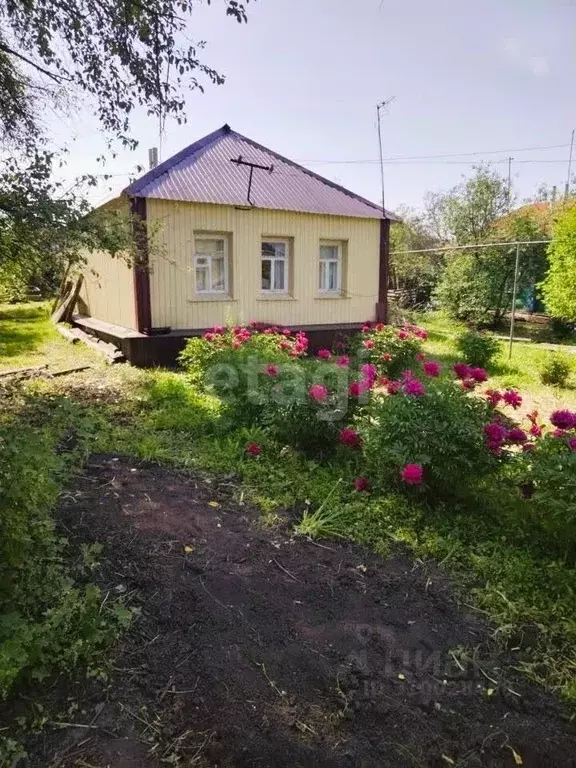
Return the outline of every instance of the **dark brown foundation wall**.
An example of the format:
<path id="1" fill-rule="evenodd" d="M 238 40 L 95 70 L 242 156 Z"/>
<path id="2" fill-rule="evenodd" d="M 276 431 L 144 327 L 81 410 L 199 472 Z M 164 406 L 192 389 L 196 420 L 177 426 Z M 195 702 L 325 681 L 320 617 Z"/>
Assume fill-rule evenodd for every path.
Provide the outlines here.
<path id="1" fill-rule="evenodd" d="M 202 335 L 207 329 L 191 330 L 173 331 L 167 334 L 154 334 L 147 336 L 132 338 L 117 338 L 101 331 L 97 332 L 98 337 L 115 344 L 120 348 L 127 359 L 134 365 L 141 367 L 148 367 L 161 366 L 172 367 L 177 365 L 178 356 L 185 346 L 187 339 Z M 310 341 L 310 351 L 315 353 L 318 349 L 325 348 L 337 350 L 346 346 L 349 338 L 360 330 L 363 324 L 358 323 L 333 326 L 305 326 L 300 329 L 305 331 Z"/>

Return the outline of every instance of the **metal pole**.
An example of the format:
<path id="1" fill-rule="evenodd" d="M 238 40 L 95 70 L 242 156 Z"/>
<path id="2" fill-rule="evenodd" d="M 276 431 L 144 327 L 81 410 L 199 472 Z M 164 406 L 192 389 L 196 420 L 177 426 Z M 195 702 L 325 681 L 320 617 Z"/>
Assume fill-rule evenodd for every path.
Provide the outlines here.
<path id="1" fill-rule="evenodd" d="M 510 210 L 511 206 L 511 169 L 513 157 L 509 157 L 508 160 L 508 186 L 507 190 L 508 198 L 508 210 Z"/>
<path id="2" fill-rule="evenodd" d="M 378 127 L 379 149 L 381 180 L 381 198 L 382 202 L 383 216 L 385 215 L 385 190 L 384 173 L 383 150 L 381 126 L 381 120 L 380 111 L 381 107 L 385 106 L 386 102 L 384 101 L 377 105 L 377 123 Z"/>
<path id="3" fill-rule="evenodd" d="M 520 256 L 520 244 L 517 244 L 516 249 L 516 254 L 514 278 L 512 305 L 511 313 L 510 332 L 509 346 L 508 359 L 511 359 L 513 343 L 515 320 L 516 306 L 517 290 Z"/>
<path id="4" fill-rule="evenodd" d="M 569 196 L 570 189 L 572 160 L 573 154 L 574 143 L 575 135 L 575 129 L 572 130 L 569 158 L 566 186 L 565 189 L 565 199 Z"/>

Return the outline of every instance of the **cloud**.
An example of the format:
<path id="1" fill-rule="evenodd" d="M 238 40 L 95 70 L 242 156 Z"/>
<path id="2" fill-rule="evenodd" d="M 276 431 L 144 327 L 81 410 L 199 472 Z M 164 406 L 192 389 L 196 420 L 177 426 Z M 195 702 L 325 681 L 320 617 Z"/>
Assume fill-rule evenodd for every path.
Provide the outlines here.
<path id="1" fill-rule="evenodd" d="M 550 70 L 549 62 L 547 57 L 543 55 L 532 55 L 527 52 L 525 44 L 518 37 L 507 37 L 502 42 L 502 50 L 506 57 L 518 67 L 527 71 L 536 77 L 542 77 L 548 74 Z"/>

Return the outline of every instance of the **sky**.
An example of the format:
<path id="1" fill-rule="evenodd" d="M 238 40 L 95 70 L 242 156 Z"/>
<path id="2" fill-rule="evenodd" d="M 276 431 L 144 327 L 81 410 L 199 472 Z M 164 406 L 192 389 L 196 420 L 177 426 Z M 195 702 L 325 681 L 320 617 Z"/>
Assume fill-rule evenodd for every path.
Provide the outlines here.
<path id="1" fill-rule="evenodd" d="M 505 175 L 511 155 L 513 185 L 519 200 L 531 196 L 542 181 L 565 188 L 571 130 L 576 127 L 576 0 L 370 0 L 258 0 L 248 4 L 248 22 L 245 26 L 226 16 L 222 0 L 213 0 L 213 5 L 195 8 L 187 31 L 192 39 L 207 41 L 202 60 L 227 76 L 225 84 L 187 93 L 187 123 L 181 127 L 168 120 L 161 146 L 161 160 L 227 122 L 233 129 L 372 200 L 381 200 L 376 103 L 394 97 L 382 119 L 386 208 L 422 207 L 426 192 L 446 190 L 459 182 L 480 160 L 491 161 Z M 67 175 L 103 171 L 95 160 L 104 146 L 97 121 L 87 108 L 76 115 L 47 121 L 59 143 L 70 147 Z M 114 179 L 92 192 L 92 202 L 100 203 L 127 185 L 136 163 L 147 165 L 148 147 L 159 145 L 157 120 L 140 113 L 133 122 L 133 135 L 141 142 L 135 152 L 122 151 L 107 167 Z"/>

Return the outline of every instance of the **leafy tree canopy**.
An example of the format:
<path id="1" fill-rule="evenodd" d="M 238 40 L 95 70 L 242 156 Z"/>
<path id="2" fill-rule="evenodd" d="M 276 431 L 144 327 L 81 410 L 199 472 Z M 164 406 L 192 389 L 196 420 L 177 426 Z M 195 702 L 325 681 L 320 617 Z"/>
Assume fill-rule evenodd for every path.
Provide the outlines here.
<path id="1" fill-rule="evenodd" d="M 541 287 L 547 309 L 554 316 L 567 319 L 572 322 L 576 322 L 576 205 L 566 209 L 559 214 L 553 229 L 553 239 L 548 249 L 549 269 Z"/>

